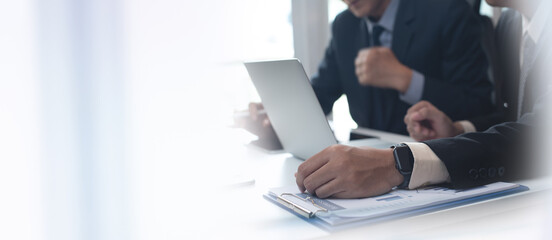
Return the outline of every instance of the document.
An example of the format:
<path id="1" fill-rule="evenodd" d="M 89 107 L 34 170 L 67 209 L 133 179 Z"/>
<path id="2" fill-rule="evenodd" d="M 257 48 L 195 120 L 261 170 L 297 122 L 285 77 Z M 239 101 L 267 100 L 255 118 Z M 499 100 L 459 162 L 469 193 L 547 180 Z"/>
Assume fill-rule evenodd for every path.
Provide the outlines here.
<path id="1" fill-rule="evenodd" d="M 279 204 L 307 218 L 317 218 L 329 225 L 338 225 L 395 214 L 418 210 L 469 199 L 477 200 L 477 197 L 486 196 L 490 197 L 494 194 L 502 193 L 505 194 L 527 190 L 527 188 L 513 183 L 498 182 L 470 189 L 457 190 L 440 187 L 430 187 L 414 190 L 406 190 L 396 189 L 386 194 L 374 197 L 359 199 L 320 199 L 309 194 L 299 192 L 296 186 L 270 189 L 267 197 L 277 204 Z"/>

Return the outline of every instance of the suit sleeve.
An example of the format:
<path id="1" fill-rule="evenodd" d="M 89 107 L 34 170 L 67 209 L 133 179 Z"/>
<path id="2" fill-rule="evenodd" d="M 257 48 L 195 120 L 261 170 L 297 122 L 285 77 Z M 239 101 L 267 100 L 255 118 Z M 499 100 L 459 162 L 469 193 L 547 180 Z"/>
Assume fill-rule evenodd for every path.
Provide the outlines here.
<path id="1" fill-rule="evenodd" d="M 527 131 L 528 125 L 520 122 L 508 122 L 493 127 L 484 132 L 467 133 L 454 138 L 449 138 L 429 141 L 425 142 L 445 165 L 449 173 L 451 184 L 456 188 L 466 188 L 486 184 L 491 182 L 508 180 L 514 171 L 518 171 L 514 165 L 515 157 L 520 155 L 514 151 L 522 145 L 521 136 L 523 132 Z"/>
<path id="2" fill-rule="evenodd" d="M 544 161 L 534 154 L 539 148 L 546 147 L 540 137 L 539 131 L 546 129 L 546 124 L 550 120 L 545 107 L 551 105 L 552 87 L 548 87 L 548 91 L 539 97 L 531 112 L 523 115 L 517 122 L 508 122 L 496 125 L 483 132 L 468 133 L 452 138 L 432 140 L 425 142 L 445 165 L 448 172 L 452 186 L 456 188 L 467 188 L 499 181 L 508 181 L 545 174 L 543 169 Z"/>
<path id="3" fill-rule="evenodd" d="M 497 111 L 490 114 L 482 116 L 478 116 L 468 120 L 475 126 L 475 127 L 477 131 L 484 131 L 496 124 L 504 122 L 506 122 L 510 119 L 507 118 L 507 113 L 503 111 Z"/>
<path id="4" fill-rule="evenodd" d="M 482 28 L 480 23 L 471 10 L 463 1 L 451 1 L 451 4 L 445 13 L 441 35 L 441 43 L 444 44 L 441 48 L 443 49 L 441 67 L 443 79 L 437 79 L 430 76 L 425 76 L 425 83 L 422 98 L 431 102 L 444 112 L 454 120 L 467 119 L 474 116 L 483 115 L 489 113 L 492 108 L 491 97 L 492 85 L 488 78 L 487 74 L 488 64 L 481 45 Z"/>
<path id="5" fill-rule="evenodd" d="M 407 143 L 414 155 L 414 169 L 409 187 L 411 189 L 426 185 L 446 182 L 451 184 L 453 188 L 468 188 L 499 181 L 510 181 L 524 178 L 548 175 L 545 159 L 534 154 L 537 150 L 548 147 L 539 132 L 546 128 L 546 124 L 552 120 L 545 107 L 550 105 L 550 95 L 550 90 L 535 106 L 533 112 L 526 114 L 517 122 L 509 122 L 496 125 L 484 132 L 476 132 L 464 134 L 453 138 L 438 139 L 419 143 Z"/>
<path id="6" fill-rule="evenodd" d="M 332 110 L 334 103 L 343 93 L 339 77 L 339 70 L 336 57 L 337 47 L 336 39 L 332 38 L 325 52 L 324 58 L 320 64 L 316 75 L 311 78 L 311 84 L 316 95 L 325 114 L 329 114 Z M 336 29 L 339 21 L 337 18 L 332 26 L 332 35 L 336 37 Z"/>

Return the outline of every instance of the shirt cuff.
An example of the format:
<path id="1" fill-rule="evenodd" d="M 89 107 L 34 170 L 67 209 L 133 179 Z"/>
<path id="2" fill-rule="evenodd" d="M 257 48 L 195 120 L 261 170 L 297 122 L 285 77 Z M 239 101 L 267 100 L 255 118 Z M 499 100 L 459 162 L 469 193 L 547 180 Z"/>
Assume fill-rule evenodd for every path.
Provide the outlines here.
<path id="1" fill-rule="evenodd" d="M 413 72 L 410 84 L 407 90 L 404 94 L 400 94 L 399 97 L 401 100 L 412 105 L 420 101 L 422 97 L 423 90 L 425 82 L 425 76 L 420 73 L 414 70 L 413 71 Z"/>
<path id="2" fill-rule="evenodd" d="M 461 120 L 463 121 L 458 121 L 458 122 L 462 127 L 464 131 L 464 133 L 476 132 L 477 131 L 475 127 L 471 122 L 466 120 Z"/>
<path id="3" fill-rule="evenodd" d="M 409 189 L 413 189 L 433 184 L 436 184 L 446 182 L 450 182 L 450 179 L 448 171 L 446 167 L 436 154 L 432 151 L 430 147 L 423 143 L 415 142 L 410 143 L 405 143 L 410 149 L 414 158 L 414 164 L 410 182 L 408 186 Z"/>

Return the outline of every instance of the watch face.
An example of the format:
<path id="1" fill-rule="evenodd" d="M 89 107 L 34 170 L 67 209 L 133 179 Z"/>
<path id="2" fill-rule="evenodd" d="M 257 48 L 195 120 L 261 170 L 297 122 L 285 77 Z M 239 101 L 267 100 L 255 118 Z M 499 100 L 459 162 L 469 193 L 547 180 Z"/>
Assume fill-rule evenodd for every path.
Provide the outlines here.
<path id="1" fill-rule="evenodd" d="M 409 148 L 405 146 L 399 146 L 401 147 L 396 147 L 394 151 L 395 156 L 398 160 L 397 162 L 399 169 L 403 172 L 407 173 L 411 173 L 413 168 L 413 160 L 411 156 L 411 153 Z"/>

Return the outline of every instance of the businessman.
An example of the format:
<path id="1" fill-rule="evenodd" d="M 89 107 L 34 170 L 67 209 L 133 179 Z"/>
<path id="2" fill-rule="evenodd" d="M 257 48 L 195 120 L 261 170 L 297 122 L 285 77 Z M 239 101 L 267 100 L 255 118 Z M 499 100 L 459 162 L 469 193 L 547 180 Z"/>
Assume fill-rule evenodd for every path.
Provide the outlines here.
<path id="1" fill-rule="evenodd" d="M 550 82 L 543 79 L 542 71 L 551 70 L 544 65 L 551 62 L 550 46 L 546 46 L 552 36 L 546 26 L 550 26 L 550 2 L 545 0 L 486 0 L 492 6 L 509 7 L 518 10 L 527 20 L 526 29 L 523 33 L 522 47 L 518 48 L 523 56 L 520 77 L 519 89 L 522 108 L 526 109 L 517 121 L 498 124 L 483 132 L 472 132 L 455 137 L 427 141 L 420 143 L 407 143 L 385 150 L 334 145 L 324 150 L 301 164 L 296 175 L 296 181 L 300 190 L 309 192 L 322 197 L 353 198 L 372 196 L 382 194 L 397 186 L 411 189 L 431 184 L 449 183 L 452 187 L 461 188 L 471 187 L 498 181 L 513 179 L 524 173 L 524 168 L 534 166 L 535 157 L 518 158 L 524 149 L 532 144 L 523 144 L 527 140 L 531 140 L 533 132 L 538 129 L 539 119 L 543 114 L 545 103 L 550 103 Z M 530 64 L 535 67 L 524 67 L 524 64 Z"/>
<path id="2" fill-rule="evenodd" d="M 481 26 L 468 4 L 464 1 L 456 0 L 420 0 L 414 1 L 392 0 L 345 0 L 348 9 L 337 16 L 332 26 L 332 37 L 318 72 L 312 79 L 312 86 L 325 114 L 329 114 L 335 101 L 345 93 L 347 97 L 351 116 L 359 126 L 403 134 L 407 134 L 403 118 L 410 106 L 421 100 L 425 100 L 433 102 L 453 119 L 458 120 L 488 113 L 492 107 L 490 98 L 493 85 L 487 79 L 487 61 L 480 45 Z M 249 106 L 254 117 L 259 105 L 254 105 Z"/>

